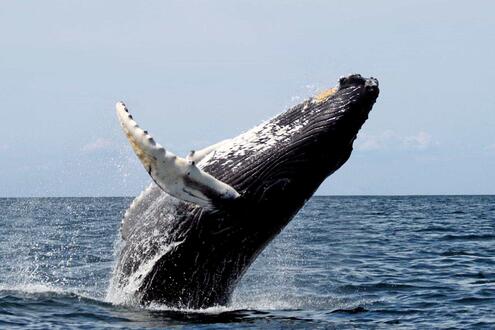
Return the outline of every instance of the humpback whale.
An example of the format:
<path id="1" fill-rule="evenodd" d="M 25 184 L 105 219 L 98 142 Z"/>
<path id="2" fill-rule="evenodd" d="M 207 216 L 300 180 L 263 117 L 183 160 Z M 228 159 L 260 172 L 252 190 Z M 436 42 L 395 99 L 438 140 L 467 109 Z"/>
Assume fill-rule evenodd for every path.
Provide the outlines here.
<path id="1" fill-rule="evenodd" d="M 118 119 L 133 149 L 154 182 L 131 203 L 122 220 L 120 249 L 108 294 L 145 305 L 157 303 L 177 308 L 195 309 L 227 304 L 236 285 L 253 261 L 267 245 L 290 221 L 326 178 L 342 166 L 349 158 L 358 132 L 366 120 L 379 94 L 378 80 L 354 74 L 340 78 L 337 86 L 306 100 L 275 117 L 240 135 L 201 150 L 191 152 L 185 157 L 177 156 L 156 142 L 148 132 L 139 127 L 124 103 L 120 102 L 116 105 Z"/>

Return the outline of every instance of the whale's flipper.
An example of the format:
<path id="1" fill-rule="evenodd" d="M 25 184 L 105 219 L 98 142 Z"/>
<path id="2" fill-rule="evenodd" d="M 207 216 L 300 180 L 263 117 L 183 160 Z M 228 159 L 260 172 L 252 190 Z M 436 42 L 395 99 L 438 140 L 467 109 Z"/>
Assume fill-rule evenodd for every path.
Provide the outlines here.
<path id="1" fill-rule="evenodd" d="M 201 159 L 214 149 L 206 148 L 204 153 L 202 150 L 199 158 L 193 157 L 189 160 L 179 157 L 163 148 L 160 144 L 156 143 L 149 133 L 141 129 L 133 119 L 124 103 L 118 102 L 116 105 L 116 112 L 121 125 L 134 151 L 148 172 L 155 182 L 162 190 L 179 199 L 200 205 L 204 207 L 210 207 L 214 204 L 239 197 L 239 193 L 233 188 L 227 184 L 215 178 L 197 167 L 194 159 Z"/>

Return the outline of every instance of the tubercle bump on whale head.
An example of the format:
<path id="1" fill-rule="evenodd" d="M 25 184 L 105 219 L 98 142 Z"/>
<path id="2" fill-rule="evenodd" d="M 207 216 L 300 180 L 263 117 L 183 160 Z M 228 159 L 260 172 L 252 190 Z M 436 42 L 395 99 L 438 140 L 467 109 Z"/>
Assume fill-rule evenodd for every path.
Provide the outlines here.
<path id="1" fill-rule="evenodd" d="M 379 84 L 378 79 L 373 77 L 367 78 L 362 77 L 360 74 L 352 74 L 350 75 L 341 77 L 338 84 L 337 89 L 340 90 L 353 86 L 363 86 L 367 94 L 371 96 L 377 97 L 379 92 Z"/>

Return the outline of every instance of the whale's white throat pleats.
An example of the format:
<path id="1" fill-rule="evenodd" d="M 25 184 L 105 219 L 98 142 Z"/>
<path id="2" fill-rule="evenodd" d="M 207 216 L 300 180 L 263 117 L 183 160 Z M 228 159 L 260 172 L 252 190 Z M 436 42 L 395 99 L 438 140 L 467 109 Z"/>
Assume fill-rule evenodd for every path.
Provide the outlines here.
<path id="1" fill-rule="evenodd" d="M 116 103 L 116 111 L 120 124 L 130 143 L 134 151 L 149 174 L 158 186 L 167 193 L 181 200 L 189 202 L 205 207 L 210 208 L 216 203 L 237 198 L 241 195 L 229 185 L 215 178 L 196 166 L 197 162 L 221 145 L 223 141 L 217 144 L 197 152 L 191 152 L 186 159 L 176 155 L 167 150 L 155 141 L 151 135 L 146 131 L 140 128 L 129 112 L 126 106 L 123 102 Z"/>

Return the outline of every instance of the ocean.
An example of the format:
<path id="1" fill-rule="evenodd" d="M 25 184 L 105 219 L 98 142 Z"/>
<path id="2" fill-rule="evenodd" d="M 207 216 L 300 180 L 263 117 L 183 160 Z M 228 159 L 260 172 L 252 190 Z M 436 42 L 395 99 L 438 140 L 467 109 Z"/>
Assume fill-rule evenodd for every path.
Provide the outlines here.
<path id="1" fill-rule="evenodd" d="M 120 220 L 132 198 L 0 198 L 0 328 L 43 329 L 151 328 L 212 329 L 225 328 L 304 329 L 391 328 L 398 329 L 421 328 L 495 328 L 495 196 L 371 196 L 355 197 L 321 196 L 312 198 L 287 227 L 258 258 L 246 274 L 237 288 L 230 304 L 201 310 L 176 310 L 157 305 L 148 308 L 116 305 L 106 297 L 118 246 Z"/>

